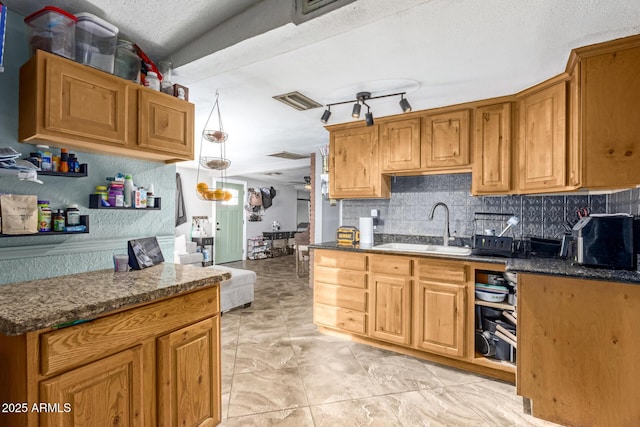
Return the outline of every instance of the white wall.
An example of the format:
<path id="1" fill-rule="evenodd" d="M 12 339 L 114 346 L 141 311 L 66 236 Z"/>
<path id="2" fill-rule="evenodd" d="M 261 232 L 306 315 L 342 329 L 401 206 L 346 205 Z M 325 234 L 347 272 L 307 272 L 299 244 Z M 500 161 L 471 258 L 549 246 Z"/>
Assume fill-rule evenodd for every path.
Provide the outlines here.
<path id="1" fill-rule="evenodd" d="M 340 225 L 340 216 L 339 201 L 335 206 L 331 206 L 329 201 L 324 199 L 321 193 L 320 184 L 315 185 L 315 219 L 314 242 L 319 243 L 324 242 L 335 241 L 335 231 Z M 322 170 L 322 155 L 315 155 L 316 160 L 315 175 L 313 179 L 316 183 L 320 183 L 320 174 Z"/>
<path id="2" fill-rule="evenodd" d="M 187 222 L 175 228 L 175 235 L 186 235 L 188 241 L 191 235 L 192 216 L 209 216 L 211 224 L 215 221 L 214 212 L 214 208 L 215 202 L 209 201 L 204 201 L 198 198 L 196 190 L 197 180 L 197 170 L 194 169 L 177 166 L 176 170 L 181 176 L 184 201 L 185 201 L 185 208 L 187 216 Z M 212 178 L 201 173 L 200 180 L 212 186 Z"/>
<path id="3" fill-rule="evenodd" d="M 247 226 L 247 238 L 261 236 L 263 232 L 272 232 L 272 224 L 275 219 L 280 223 L 280 230 L 285 231 L 297 231 L 297 191 L 294 187 L 275 183 L 246 179 L 248 188 L 274 187 L 277 193 L 270 208 L 262 211 L 262 221 L 256 222 L 246 222 Z M 242 179 L 242 177 L 234 177 L 234 179 Z"/>

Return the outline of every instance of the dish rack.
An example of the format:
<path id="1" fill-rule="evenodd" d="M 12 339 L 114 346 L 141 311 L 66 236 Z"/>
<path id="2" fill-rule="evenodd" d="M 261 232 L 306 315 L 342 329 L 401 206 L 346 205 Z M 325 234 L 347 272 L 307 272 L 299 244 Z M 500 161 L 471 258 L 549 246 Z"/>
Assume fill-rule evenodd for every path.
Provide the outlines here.
<path id="1" fill-rule="evenodd" d="M 491 227 L 497 224 L 502 231 L 506 226 L 506 222 L 510 217 L 515 216 L 511 213 L 499 213 L 478 212 L 474 213 L 473 227 L 472 254 L 477 255 L 492 256 L 515 257 L 514 244 L 515 230 L 511 228 L 512 237 L 499 236 L 493 235 L 477 234 L 478 225 L 483 234 L 487 223 Z M 497 227 L 488 229 L 497 229 Z"/>

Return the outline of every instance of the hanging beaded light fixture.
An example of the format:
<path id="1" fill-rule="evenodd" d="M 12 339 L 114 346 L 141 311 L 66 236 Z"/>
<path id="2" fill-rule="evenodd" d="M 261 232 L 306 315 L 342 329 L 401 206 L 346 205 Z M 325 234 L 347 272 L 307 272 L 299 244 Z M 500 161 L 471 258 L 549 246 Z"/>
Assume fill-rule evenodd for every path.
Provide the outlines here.
<path id="1" fill-rule="evenodd" d="M 205 124 L 204 129 L 201 135 L 199 160 L 197 174 L 197 195 L 201 200 L 216 201 L 227 201 L 232 198 L 232 194 L 224 188 L 226 181 L 226 171 L 229 167 L 231 162 L 226 158 L 225 145 L 228 135 L 224 130 L 221 117 L 219 98 L 219 94 L 217 90 L 214 104 Z M 200 180 L 200 172 L 201 168 L 221 171 L 219 186 L 212 188 L 205 182 Z M 204 144 L 204 140 L 217 145 L 219 156 L 202 156 L 202 148 Z M 209 126 L 211 118 L 217 109 L 218 128 L 214 128 Z"/>

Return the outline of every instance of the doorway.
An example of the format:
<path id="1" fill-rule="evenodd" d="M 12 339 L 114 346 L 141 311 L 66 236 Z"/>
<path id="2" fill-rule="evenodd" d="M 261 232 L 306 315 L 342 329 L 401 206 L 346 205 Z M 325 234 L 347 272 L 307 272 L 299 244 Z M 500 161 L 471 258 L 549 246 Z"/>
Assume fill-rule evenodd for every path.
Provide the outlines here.
<path id="1" fill-rule="evenodd" d="M 244 219 L 244 209 L 243 205 L 245 197 L 246 183 L 240 182 L 230 182 L 228 181 L 224 183 L 223 189 L 228 191 L 232 194 L 232 198 L 228 201 L 218 203 L 216 207 L 215 220 L 216 218 L 215 241 L 215 263 L 219 264 L 243 260 L 245 236 Z"/>

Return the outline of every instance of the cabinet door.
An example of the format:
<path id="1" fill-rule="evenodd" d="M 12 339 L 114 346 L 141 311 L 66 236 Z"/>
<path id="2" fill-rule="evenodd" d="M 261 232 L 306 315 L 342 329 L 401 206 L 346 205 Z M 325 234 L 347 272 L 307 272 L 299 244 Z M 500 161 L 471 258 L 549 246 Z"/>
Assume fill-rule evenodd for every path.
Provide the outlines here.
<path id="1" fill-rule="evenodd" d="M 526 192 L 530 190 L 541 190 L 558 189 L 565 186 L 566 156 L 566 83 L 563 81 L 527 96 L 519 102 L 519 136 L 518 140 L 519 160 L 519 190 Z"/>
<path id="2" fill-rule="evenodd" d="M 216 426 L 221 420 L 221 376 L 219 355 L 220 351 L 220 329 L 219 316 L 215 316 L 159 338 L 157 358 L 158 374 L 158 426 Z"/>
<path id="3" fill-rule="evenodd" d="M 421 165 L 420 118 L 398 120 L 381 124 L 381 152 L 382 172 L 406 171 L 419 170 Z"/>
<path id="4" fill-rule="evenodd" d="M 369 314 L 370 312 L 370 325 L 369 332 L 370 336 L 389 342 L 401 344 L 410 344 L 411 300 L 411 277 L 403 277 L 378 274 L 372 274 L 370 278 L 370 286 L 371 292 Z"/>
<path id="5" fill-rule="evenodd" d="M 451 112 L 429 115 L 424 118 L 424 146 L 423 155 L 426 168 L 454 168 L 469 166 L 470 162 L 469 147 L 470 142 L 469 131 L 469 110 L 462 110 Z"/>
<path id="6" fill-rule="evenodd" d="M 143 369 L 142 346 L 137 346 L 41 382 L 40 387 L 40 402 L 59 405 L 57 408 L 49 408 L 49 412 L 40 412 L 41 425 L 49 427 L 72 427 L 77 426 L 88 427 L 93 426 L 98 427 L 107 425 L 145 426 L 152 422 L 143 419 L 144 400 L 154 399 L 153 390 L 145 390 L 143 386 Z"/>
<path id="7" fill-rule="evenodd" d="M 99 73 L 94 69 L 60 58 L 46 56 L 44 127 L 48 132 L 61 133 L 60 137 L 89 138 L 100 142 L 122 146 L 127 145 L 127 122 L 129 89 L 126 81 L 104 73 Z"/>
<path id="8" fill-rule="evenodd" d="M 194 159 L 194 105 L 162 93 L 144 88 L 139 88 L 138 114 L 139 127 L 138 140 L 138 146 L 169 154 L 174 154 L 182 159 Z"/>
<path id="9" fill-rule="evenodd" d="M 474 160 L 472 179 L 473 193 L 503 193 L 510 190 L 511 172 L 511 103 L 495 105 L 477 108 L 474 116 L 475 130 L 475 139 Z"/>
<path id="10" fill-rule="evenodd" d="M 379 168 L 378 147 L 378 126 L 371 126 L 338 130 L 331 132 L 329 153 L 330 157 L 330 198 L 354 198 L 389 197 L 389 180 L 382 178 Z"/>
<path id="11" fill-rule="evenodd" d="M 465 285 L 438 283 L 423 280 L 419 280 L 415 287 L 414 345 L 418 348 L 450 356 L 464 356 L 465 326 Z"/>

